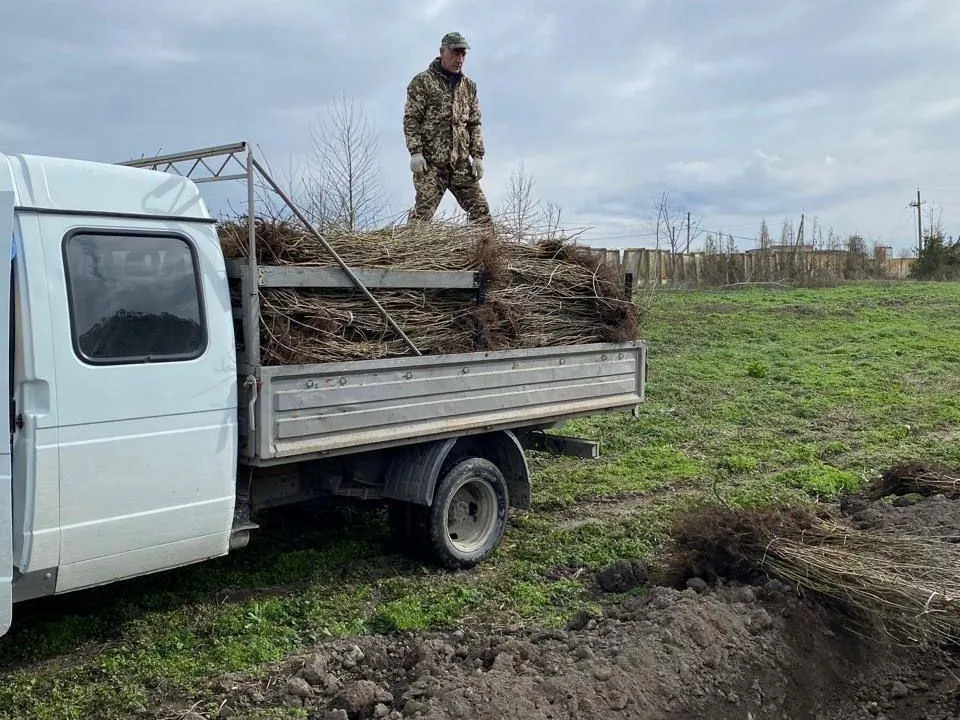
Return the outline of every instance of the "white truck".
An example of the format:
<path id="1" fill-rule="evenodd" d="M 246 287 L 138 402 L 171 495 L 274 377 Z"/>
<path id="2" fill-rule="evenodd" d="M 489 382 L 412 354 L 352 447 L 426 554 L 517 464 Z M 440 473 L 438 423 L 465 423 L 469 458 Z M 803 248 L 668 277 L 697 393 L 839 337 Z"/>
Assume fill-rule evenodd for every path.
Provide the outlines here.
<path id="1" fill-rule="evenodd" d="M 377 287 L 469 287 L 483 284 L 474 273 L 396 273 L 344 266 L 311 269 L 257 266 L 252 227 L 248 260 L 224 260 L 214 218 L 198 189 L 207 181 L 245 181 L 252 216 L 255 179 L 262 176 L 298 215 L 296 207 L 263 169 L 246 142 L 116 164 L 24 155 L 0 155 L 0 255 L 11 262 L 0 274 L 0 315 L 9 323 L 0 357 L 7 366 L 0 374 L 11 404 L 6 426 L 10 441 L 0 456 L 0 634 L 8 632 L 15 602 L 74 591 L 216 558 L 246 545 L 260 509 L 309 500 L 350 497 L 388 503 L 392 531 L 450 568 L 470 568 L 496 549 L 504 533 L 509 506 L 529 507 L 530 487 L 525 448 L 596 457 L 597 444 L 543 432 L 568 418 L 635 408 L 644 398 L 646 348 L 641 341 L 423 357 L 412 344 L 410 358 L 275 367 L 259 363 L 258 288 L 266 286 L 355 286 L 374 303 Z M 242 302 L 231 303 L 231 282 L 242 285 Z"/>

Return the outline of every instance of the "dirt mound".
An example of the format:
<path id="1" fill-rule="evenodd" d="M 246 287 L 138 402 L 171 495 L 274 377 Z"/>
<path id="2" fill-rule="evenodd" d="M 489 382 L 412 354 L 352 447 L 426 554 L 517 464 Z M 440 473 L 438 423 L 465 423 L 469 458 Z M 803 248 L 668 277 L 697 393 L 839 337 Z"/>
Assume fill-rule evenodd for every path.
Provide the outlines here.
<path id="1" fill-rule="evenodd" d="M 871 501 L 861 497 L 846 498 L 840 505 L 845 516 L 849 517 L 852 525 L 859 529 L 873 529 L 938 538 L 946 542 L 955 543 L 960 542 L 960 505 L 941 494 L 923 497 L 911 493 L 891 499 Z"/>
<path id="2" fill-rule="evenodd" d="M 960 498 L 960 473 L 940 465 L 920 463 L 911 463 L 889 469 L 862 494 L 841 498 L 840 510 L 858 529 L 876 529 L 938 538 L 946 542 L 955 543 L 960 542 L 960 504 L 954 501 Z"/>
<path id="3" fill-rule="evenodd" d="M 219 683 L 221 717 L 253 717 L 265 708 L 309 708 L 311 718 L 526 718 L 642 718 L 670 720 L 696 716 L 707 720 L 785 718 L 833 720 L 857 718 L 924 718 L 936 720 L 960 716 L 952 661 L 941 667 L 935 657 L 889 653 L 863 643 L 777 580 L 759 586 L 712 586 L 692 581 L 686 591 L 657 587 L 573 628 L 562 630 L 518 630 L 493 637 L 467 632 L 368 638 L 331 643 L 316 655 L 293 659 L 261 682 L 243 684 Z"/>
<path id="4" fill-rule="evenodd" d="M 564 629 L 513 629 L 491 636 L 468 631 L 366 637 L 323 644 L 314 655 L 293 658 L 263 679 L 219 681 L 210 691 L 208 713 L 187 715 L 188 720 L 203 718 L 261 718 L 269 710 L 296 708 L 319 720 L 353 720 L 359 718 L 429 718 L 433 720 L 479 718 L 679 719 L 695 717 L 705 720 L 843 719 L 940 720 L 960 717 L 960 663 L 953 647 L 898 647 L 882 637 L 864 638 L 836 604 L 824 604 L 795 585 L 733 568 L 745 581 L 691 576 L 676 587 L 648 585 L 657 574 L 638 561 L 625 560 L 594 573 L 591 593 L 618 592 L 597 617 L 581 613 Z M 839 513 L 869 529 L 909 528 L 939 535 L 960 526 L 960 504 L 937 495 L 893 504 L 890 499 L 844 498 Z"/>

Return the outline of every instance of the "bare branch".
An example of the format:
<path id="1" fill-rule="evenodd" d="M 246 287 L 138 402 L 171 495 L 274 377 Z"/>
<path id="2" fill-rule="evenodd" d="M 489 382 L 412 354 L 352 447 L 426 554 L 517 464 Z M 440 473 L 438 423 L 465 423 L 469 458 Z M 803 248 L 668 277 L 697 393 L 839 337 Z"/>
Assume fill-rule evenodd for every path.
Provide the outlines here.
<path id="1" fill-rule="evenodd" d="M 532 191 L 536 181 L 525 169 L 524 165 L 521 161 L 518 166 L 512 171 L 508 181 L 502 209 L 500 213 L 501 221 L 507 233 L 520 242 L 530 242 L 535 230 L 539 200 L 535 199 Z"/>
<path id="2" fill-rule="evenodd" d="M 307 185 L 312 215 L 321 226 L 335 226 L 349 231 L 368 230 L 384 217 L 389 205 L 383 193 L 382 171 L 379 161 L 379 143 L 376 129 L 366 117 L 361 106 L 342 94 L 331 106 L 326 117 L 311 128 L 312 149 L 310 178 Z"/>
<path id="3" fill-rule="evenodd" d="M 545 239 L 551 240 L 558 238 L 562 234 L 561 225 L 561 220 L 562 206 L 548 201 L 542 215 L 542 222 L 543 228 L 542 233 Z"/>
<path id="4" fill-rule="evenodd" d="M 702 219 L 698 217 L 694 219 L 689 211 L 682 211 L 672 205 L 669 192 L 662 192 L 655 205 L 656 221 L 656 248 L 660 248 L 662 242 L 669 249 L 672 269 L 672 276 L 677 277 L 680 268 L 684 267 L 684 256 L 690 253 L 693 243 L 702 233 Z"/>

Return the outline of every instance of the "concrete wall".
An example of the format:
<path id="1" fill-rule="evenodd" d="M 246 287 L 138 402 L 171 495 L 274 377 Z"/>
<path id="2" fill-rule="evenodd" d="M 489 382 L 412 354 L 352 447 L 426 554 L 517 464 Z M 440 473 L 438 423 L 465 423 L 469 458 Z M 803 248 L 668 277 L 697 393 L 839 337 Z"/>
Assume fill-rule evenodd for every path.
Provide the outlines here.
<path id="1" fill-rule="evenodd" d="M 623 275 L 631 273 L 637 286 L 652 284 L 672 284 L 714 286 L 750 282 L 772 282 L 791 279 L 832 279 L 837 280 L 867 277 L 902 279 L 906 277 L 915 258 L 891 258 L 887 248 L 879 248 L 875 256 L 853 256 L 844 250 L 819 250 L 799 249 L 753 250 L 746 252 L 727 254 L 692 253 L 672 255 L 669 251 L 643 248 L 629 249 L 591 248 L 594 254 Z"/>

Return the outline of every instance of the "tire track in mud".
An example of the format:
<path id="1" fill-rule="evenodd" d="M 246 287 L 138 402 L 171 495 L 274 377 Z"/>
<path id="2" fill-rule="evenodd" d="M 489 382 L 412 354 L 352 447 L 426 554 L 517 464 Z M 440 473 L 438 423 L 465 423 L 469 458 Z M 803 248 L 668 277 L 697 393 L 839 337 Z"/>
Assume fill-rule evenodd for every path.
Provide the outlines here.
<path id="1" fill-rule="evenodd" d="M 679 499 L 696 497 L 702 495 L 702 490 L 689 487 L 681 488 L 671 485 L 637 493 L 619 495 L 607 498 L 592 498 L 578 501 L 576 505 L 552 511 L 544 510 L 539 512 L 555 519 L 555 528 L 560 531 L 572 531 L 590 525 L 597 525 L 624 520 L 642 510 L 660 503 L 671 503 Z"/>

